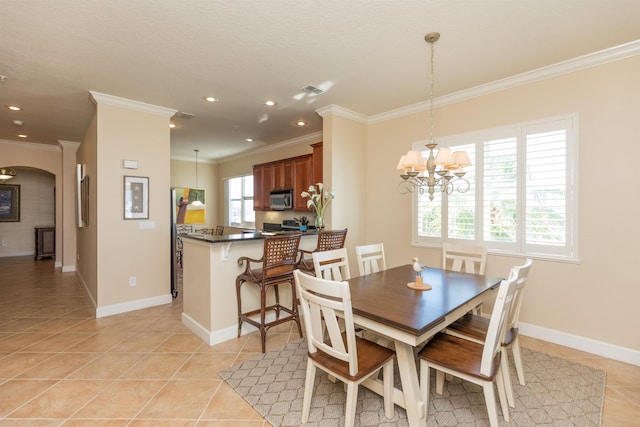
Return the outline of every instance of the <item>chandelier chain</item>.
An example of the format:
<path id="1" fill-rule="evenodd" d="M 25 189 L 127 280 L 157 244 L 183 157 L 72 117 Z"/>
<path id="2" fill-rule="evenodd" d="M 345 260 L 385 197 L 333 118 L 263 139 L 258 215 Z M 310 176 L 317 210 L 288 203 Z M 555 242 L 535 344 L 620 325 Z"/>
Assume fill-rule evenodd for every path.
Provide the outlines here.
<path id="1" fill-rule="evenodd" d="M 430 135 L 429 142 L 432 143 L 434 142 L 434 136 L 433 138 L 434 130 L 434 96 L 435 90 L 434 67 L 434 46 L 435 40 L 429 41 L 431 53 L 430 58 Z"/>

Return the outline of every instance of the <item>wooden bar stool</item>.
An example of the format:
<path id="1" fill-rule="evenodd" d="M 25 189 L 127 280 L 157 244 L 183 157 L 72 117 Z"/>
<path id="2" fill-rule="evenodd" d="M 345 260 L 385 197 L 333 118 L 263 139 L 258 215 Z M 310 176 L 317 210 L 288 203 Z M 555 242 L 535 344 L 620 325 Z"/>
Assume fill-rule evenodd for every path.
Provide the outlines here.
<path id="1" fill-rule="evenodd" d="M 297 264 L 297 268 L 306 273 L 313 275 L 315 275 L 313 260 L 311 257 L 314 252 L 320 252 L 330 250 L 343 248 L 346 240 L 347 228 L 343 230 L 325 230 L 323 229 L 318 232 L 318 240 L 316 248 L 314 251 L 300 250 L 300 257 Z"/>
<path id="2" fill-rule="evenodd" d="M 301 339 L 303 335 L 298 312 L 298 303 L 293 273 L 296 268 L 296 261 L 301 233 L 264 237 L 264 250 L 262 258 L 258 260 L 247 257 L 239 257 L 238 265 L 245 263 L 245 271 L 236 277 L 236 284 L 238 315 L 238 337 L 240 337 L 243 322 L 247 322 L 260 330 L 261 338 L 262 352 L 265 353 L 266 334 L 270 327 L 289 321 L 296 321 Z M 255 284 L 260 290 L 260 308 L 246 312 L 242 312 L 241 287 L 245 282 Z M 292 299 L 290 308 L 280 304 L 278 285 L 285 283 L 291 286 Z M 266 302 L 268 289 L 273 288 L 276 302 L 268 307 Z M 267 311 L 273 311 L 276 319 L 266 323 L 266 315 Z M 251 263 L 262 263 L 261 267 L 251 269 Z M 259 315 L 259 320 L 254 319 L 255 315 Z M 286 314 L 282 318 L 282 312 Z"/>

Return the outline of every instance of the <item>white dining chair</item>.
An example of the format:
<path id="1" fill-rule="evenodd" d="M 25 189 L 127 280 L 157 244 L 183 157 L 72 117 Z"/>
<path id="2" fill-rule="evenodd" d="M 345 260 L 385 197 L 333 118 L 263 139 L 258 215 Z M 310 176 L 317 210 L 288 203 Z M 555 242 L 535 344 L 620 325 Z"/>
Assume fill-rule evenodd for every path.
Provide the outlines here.
<path id="1" fill-rule="evenodd" d="M 525 385 L 524 371 L 519 343 L 518 319 L 524 294 L 524 289 L 532 264 L 532 260 L 528 258 L 523 265 L 512 267 L 508 280 L 516 280 L 515 297 L 507 316 L 507 323 L 505 335 L 501 345 L 503 370 L 508 401 L 510 406 L 515 406 L 512 384 L 510 376 L 507 349 L 511 349 L 514 359 L 519 382 L 521 385 Z M 446 333 L 481 343 L 485 342 L 491 319 L 469 313 L 447 327 Z"/>
<path id="2" fill-rule="evenodd" d="M 485 274 L 487 254 L 487 248 L 483 246 L 477 245 L 443 243 L 442 254 L 443 252 L 442 269 L 461 272 L 484 275 Z"/>
<path id="3" fill-rule="evenodd" d="M 493 387 L 495 382 L 497 387 L 503 415 L 505 421 L 509 422 L 509 413 L 505 389 L 504 366 L 501 361 L 506 355 L 500 351 L 502 338 L 504 334 L 507 323 L 508 314 L 515 300 L 517 281 L 515 277 L 511 277 L 501 282 L 491 316 L 484 343 L 480 343 L 456 336 L 441 332 L 437 333 L 418 354 L 420 362 L 420 392 L 425 408 L 429 408 L 430 369 L 436 369 L 436 393 L 442 394 L 445 374 L 454 376 L 481 386 L 483 390 L 491 427 L 498 427 L 498 422 L 495 395 Z"/>
<path id="4" fill-rule="evenodd" d="M 486 246 L 459 244 L 443 243 L 442 254 L 442 269 L 460 272 L 464 271 L 467 273 L 484 275 L 486 270 L 487 250 Z M 480 304 L 472 310 L 474 314 L 482 315 L 482 305 Z"/>
<path id="5" fill-rule="evenodd" d="M 323 278 L 328 280 L 341 281 L 351 279 L 350 273 L 348 256 L 346 248 L 340 248 L 338 249 L 328 250 L 320 252 L 313 252 L 312 255 L 313 264 L 316 277 Z"/>
<path id="6" fill-rule="evenodd" d="M 382 385 L 385 414 L 386 418 L 392 418 L 394 413 L 393 395 L 394 391 L 393 378 L 393 363 L 395 352 L 370 341 L 356 337 L 355 332 L 350 291 L 348 282 L 328 280 L 311 276 L 296 269 L 294 276 L 302 309 L 308 347 L 308 355 L 302 409 L 302 423 L 306 423 L 309 418 L 310 409 L 316 370 L 318 368 L 346 384 L 345 426 L 350 427 L 354 425 L 358 388 L 361 383 L 368 380 L 377 382 L 378 373 L 382 370 Z"/>
<path id="7" fill-rule="evenodd" d="M 357 246 L 355 248 L 356 258 L 360 276 L 368 274 L 386 270 L 386 263 L 384 250 L 384 246 L 381 242 L 377 244 L 372 244 Z"/>

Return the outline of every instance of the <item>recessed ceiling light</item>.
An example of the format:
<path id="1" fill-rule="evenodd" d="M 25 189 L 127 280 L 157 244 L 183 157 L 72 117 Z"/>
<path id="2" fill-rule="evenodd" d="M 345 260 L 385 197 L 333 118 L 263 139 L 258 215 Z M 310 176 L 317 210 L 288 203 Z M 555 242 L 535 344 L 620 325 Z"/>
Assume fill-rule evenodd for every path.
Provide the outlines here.
<path id="1" fill-rule="evenodd" d="M 21 107 L 13 105 L 8 105 L 7 108 L 13 111 L 21 111 L 22 109 Z"/>
<path id="2" fill-rule="evenodd" d="M 172 129 L 176 127 L 176 124 L 172 123 L 171 124 L 170 122 L 169 127 Z"/>
<path id="3" fill-rule="evenodd" d="M 253 139 L 251 138 L 246 138 L 245 141 L 248 142 L 253 142 Z"/>
<path id="4" fill-rule="evenodd" d="M 300 120 L 296 122 L 296 125 L 301 126 L 299 127 L 306 126 L 308 123 L 307 122 L 303 120 Z"/>
<path id="5" fill-rule="evenodd" d="M 268 100 L 263 103 L 267 106 L 273 106 L 277 105 L 277 102 L 270 100 Z"/>
<path id="6" fill-rule="evenodd" d="M 26 138 L 29 136 L 25 134 L 18 134 L 17 136 L 21 138 Z"/>
<path id="7" fill-rule="evenodd" d="M 204 99 L 204 100 L 211 103 L 218 102 L 219 100 L 219 98 L 216 98 L 212 96 L 206 96 L 202 98 Z"/>

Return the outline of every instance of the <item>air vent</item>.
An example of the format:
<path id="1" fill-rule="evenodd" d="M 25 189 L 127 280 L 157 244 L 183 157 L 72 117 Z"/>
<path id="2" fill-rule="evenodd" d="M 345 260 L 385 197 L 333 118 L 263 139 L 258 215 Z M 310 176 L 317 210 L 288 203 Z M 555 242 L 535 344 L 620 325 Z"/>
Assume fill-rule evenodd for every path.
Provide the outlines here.
<path id="1" fill-rule="evenodd" d="M 325 92 L 325 90 L 313 85 L 308 85 L 301 89 L 304 91 L 310 94 L 317 95 L 319 95 Z"/>
<path id="2" fill-rule="evenodd" d="M 180 119 L 186 120 L 190 120 L 195 117 L 195 114 L 186 112 L 177 112 L 174 116 L 175 118 Z"/>

